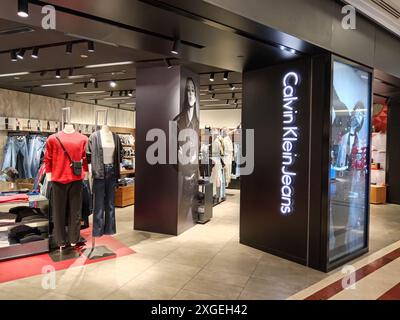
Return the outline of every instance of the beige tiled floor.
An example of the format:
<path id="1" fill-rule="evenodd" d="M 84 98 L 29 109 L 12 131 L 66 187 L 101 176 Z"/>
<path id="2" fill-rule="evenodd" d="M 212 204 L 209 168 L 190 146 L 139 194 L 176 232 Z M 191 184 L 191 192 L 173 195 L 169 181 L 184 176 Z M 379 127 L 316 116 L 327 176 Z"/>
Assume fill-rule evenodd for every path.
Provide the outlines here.
<path id="1" fill-rule="evenodd" d="M 252 248 L 239 244 L 239 192 L 229 190 L 228 200 L 214 209 L 214 219 L 205 225 L 198 225 L 178 237 L 157 234 L 133 230 L 133 207 L 117 210 L 117 239 L 133 249 L 136 253 L 131 255 L 86 266 L 79 266 L 55 273 L 56 287 L 48 290 L 42 288 L 43 276 L 38 276 L 0 285 L 0 299 L 174 299 L 285 299 L 327 277 L 328 275 L 262 252 Z"/>

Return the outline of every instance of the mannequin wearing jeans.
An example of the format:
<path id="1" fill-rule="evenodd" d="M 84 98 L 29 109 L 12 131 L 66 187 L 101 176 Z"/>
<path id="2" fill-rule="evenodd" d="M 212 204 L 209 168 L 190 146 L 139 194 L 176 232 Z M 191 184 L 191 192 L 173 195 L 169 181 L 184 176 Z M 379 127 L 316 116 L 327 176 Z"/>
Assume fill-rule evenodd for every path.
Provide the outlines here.
<path id="1" fill-rule="evenodd" d="M 93 133 L 89 140 L 88 153 L 91 155 L 92 169 L 94 179 L 93 184 L 94 204 L 93 227 L 93 237 L 100 237 L 104 235 L 112 235 L 116 233 L 115 206 L 115 190 L 118 177 L 116 173 L 116 166 L 119 166 L 118 146 L 117 146 L 119 139 L 112 133 L 106 124 L 99 132 Z"/>

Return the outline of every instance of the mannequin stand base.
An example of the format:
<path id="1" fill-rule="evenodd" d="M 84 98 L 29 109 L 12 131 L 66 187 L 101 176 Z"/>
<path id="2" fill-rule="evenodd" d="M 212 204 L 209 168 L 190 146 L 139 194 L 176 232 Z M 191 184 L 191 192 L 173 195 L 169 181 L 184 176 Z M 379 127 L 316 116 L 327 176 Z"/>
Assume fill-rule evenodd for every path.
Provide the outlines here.
<path id="1" fill-rule="evenodd" d="M 108 257 L 114 256 L 116 255 L 113 251 L 109 250 L 106 246 L 96 246 L 98 247 L 89 248 L 84 251 L 83 254 L 85 256 L 90 260 L 93 260 Z"/>
<path id="2" fill-rule="evenodd" d="M 54 262 L 59 262 L 67 260 L 79 258 L 80 257 L 80 253 L 73 247 L 66 247 L 68 248 L 64 248 L 61 252 L 58 248 L 50 252 L 49 255 Z"/>

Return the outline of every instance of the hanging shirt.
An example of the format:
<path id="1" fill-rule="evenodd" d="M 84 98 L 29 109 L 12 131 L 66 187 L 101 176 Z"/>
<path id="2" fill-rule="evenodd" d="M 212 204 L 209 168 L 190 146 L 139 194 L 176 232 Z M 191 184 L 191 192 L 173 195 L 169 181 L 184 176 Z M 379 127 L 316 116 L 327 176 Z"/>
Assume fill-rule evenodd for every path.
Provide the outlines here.
<path id="1" fill-rule="evenodd" d="M 71 134 L 67 134 L 64 132 L 59 132 L 58 136 L 73 161 L 80 162 L 82 159 L 83 163 L 83 168 L 81 176 L 76 176 L 73 172 L 70 161 L 63 150 L 61 145 L 57 139 L 55 134 L 50 136 L 47 141 L 46 146 L 45 158 L 44 160 L 46 169 L 46 173 L 52 173 L 52 181 L 65 184 L 84 179 L 84 172 L 88 172 L 88 165 L 86 157 L 86 150 L 88 139 L 87 137 L 79 133 L 75 132 Z"/>

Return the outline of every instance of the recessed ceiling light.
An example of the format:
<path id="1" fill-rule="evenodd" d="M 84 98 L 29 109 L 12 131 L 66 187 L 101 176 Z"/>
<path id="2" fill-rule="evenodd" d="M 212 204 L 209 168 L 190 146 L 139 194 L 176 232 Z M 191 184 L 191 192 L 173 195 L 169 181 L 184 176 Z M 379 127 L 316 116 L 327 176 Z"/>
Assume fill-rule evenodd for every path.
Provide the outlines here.
<path id="1" fill-rule="evenodd" d="M 129 98 L 126 97 L 108 97 L 104 98 L 104 100 L 125 100 Z"/>
<path id="2" fill-rule="evenodd" d="M 20 72 L 18 73 L 14 73 L 4 74 L 0 74 L 0 77 L 7 77 L 20 76 L 29 74 L 29 72 Z"/>
<path id="3" fill-rule="evenodd" d="M 87 95 L 98 94 L 105 93 L 105 91 L 89 91 L 85 92 L 77 92 L 74 94 L 79 95 Z"/>
<path id="4" fill-rule="evenodd" d="M 96 68 L 109 67 L 114 66 L 129 65 L 135 63 L 132 61 L 125 61 L 121 62 L 107 63 L 102 64 L 88 65 L 84 67 L 86 68 Z"/>
<path id="5" fill-rule="evenodd" d="M 54 84 L 44 84 L 39 86 L 42 87 L 53 87 L 62 86 L 66 86 L 73 85 L 73 83 L 56 83 Z"/>
<path id="6" fill-rule="evenodd" d="M 82 54 L 79 56 L 84 59 L 88 58 L 88 55 Z"/>
<path id="7" fill-rule="evenodd" d="M 118 84 L 114 81 L 110 81 L 109 85 L 110 85 L 111 88 L 115 88 L 117 85 Z"/>

